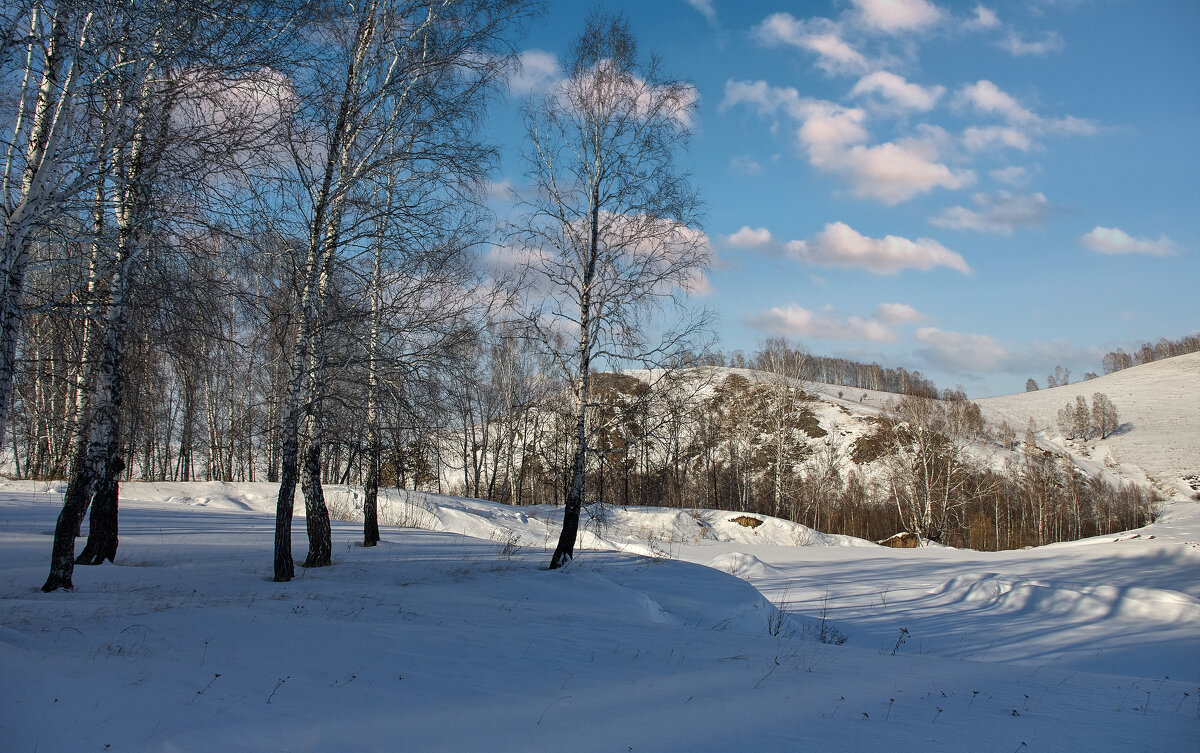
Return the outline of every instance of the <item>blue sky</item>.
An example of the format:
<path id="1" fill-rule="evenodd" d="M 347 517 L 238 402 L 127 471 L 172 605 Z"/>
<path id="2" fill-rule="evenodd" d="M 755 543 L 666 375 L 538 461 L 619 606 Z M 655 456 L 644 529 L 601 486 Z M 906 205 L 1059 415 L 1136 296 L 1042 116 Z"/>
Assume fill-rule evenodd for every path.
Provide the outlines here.
<path id="1" fill-rule="evenodd" d="M 1020 391 L 1030 375 L 1042 383 L 1057 364 L 1071 370 L 1073 380 L 1099 368 L 1105 351 L 1200 331 L 1200 4 L 1192 0 L 1031 0 L 1027 2 L 933 2 L 929 0 L 836 0 L 832 2 L 738 2 L 722 0 L 646 0 L 598 4 L 627 14 L 643 53 L 657 53 L 668 75 L 691 82 L 700 95 L 692 142 L 679 161 L 691 172 L 708 205 L 704 227 L 718 259 L 704 303 L 719 313 L 720 349 L 753 351 L 769 336 L 784 335 L 816 354 L 842 356 L 919 370 L 943 388 L 961 384 L 972 398 Z M 552 83 L 592 4 L 554 1 L 523 40 L 525 66 L 491 120 L 507 153 L 498 181 L 521 186 L 516 103 Z"/>

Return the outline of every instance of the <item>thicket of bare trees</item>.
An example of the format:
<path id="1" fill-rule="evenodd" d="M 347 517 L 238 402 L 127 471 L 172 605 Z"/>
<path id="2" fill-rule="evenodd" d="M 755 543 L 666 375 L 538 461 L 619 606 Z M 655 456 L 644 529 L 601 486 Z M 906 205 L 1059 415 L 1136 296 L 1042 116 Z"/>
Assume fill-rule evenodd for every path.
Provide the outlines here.
<path id="1" fill-rule="evenodd" d="M 280 488 L 277 506 L 275 580 L 292 578 L 291 520 L 296 482 L 302 486 L 310 547 L 304 567 L 329 565 L 331 549 L 329 518 L 322 488 L 324 446 L 339 382 L 365 387 L 369 469 L 368 507 L 373 509 L 378 480 L 381 389 L 469 338 L 470 274 L 463 257 L 485 238 L 477 200 L 494 153 L 476 137 L 485 102 L 510 63 L 509 34 L 525 12 L 520 0 L 464 0 L 444 4 L 421 0 L 368 0 L 321 9 L 288 79 L 294 91 L 284 99 L 283 138 L 277 147 L 286 158 L 265 165 L 250 187 L 255 202 L 266 210 L 254 215 L 278 237 L 303 239 L 291 272 L 295 275 L 290 314 L 294 319 L 285 339 L 286 385 L 280 409 Z M 363 541 L 374 544 L 373 521 L 369 515 Z M 383 343 L 385 322 L 397 336 Z M 355 366 L 366 361 L 366 375 L 352 375 Z"/>
<path id="2" fill-rule="evenodd" d="M 92 512 L 88 543 L 77 561 L 92 565 L 115 556 L 117 545 L 117 482 L 124 467 L 121 424 L 132 372 L 127 355 L 136 347 L 135 322 L 144 324 L 150 312 L 144 304 L 168 283 L 162 276 L 186 267 L 206 223 L 205 187 L 216 166 L 256 135 L 255 110 L 244 91 L 287 44 L 282 34 L 296 14 L 286 4 L 133 2 L 100 5 L 69 1 L 20 3 L 14 16 L 5 15 L 7 47 L 0 77 L 14 95 L 5 104 L 4 184 L 6 281 L 0 339 L 0 393 L 6 418 L 11 387 L 23 388 L 15 397 L 30 436 L 25 462 L 69 478 L 45 590 L 71 586 L 73 544 L 89 506 Z"/>
<path id="3" fill-rule="evenodd" d="M 910 371 L 902 367 L 884 367 L 876 363 L 865 363 L 848 359 L 806 354 L 805 363 L 806 378 L 818 382 L 858 389 L 931 397 L 937 397 L 940 393 L 932 380 L 917 371 Z M 702 364 L 712 366 L 725 366 L 737 368 L 762 368 L 754 354 L 749 357 L 739 350 L 727 355 L 719 351 L 705 354 L 699 359 Z"/>

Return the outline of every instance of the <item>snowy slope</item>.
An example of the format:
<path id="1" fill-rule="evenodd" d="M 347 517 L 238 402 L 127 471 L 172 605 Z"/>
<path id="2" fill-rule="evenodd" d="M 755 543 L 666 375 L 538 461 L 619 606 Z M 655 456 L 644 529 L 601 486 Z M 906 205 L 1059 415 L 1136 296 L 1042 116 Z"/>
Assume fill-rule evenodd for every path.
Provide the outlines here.
<path id="1" fill-rule="evenodd" d="M 808 536 L 802 526 L 768 519 L 754 530 L 729 521 L 734 514 L 629 508 L 588 523 L 589 536 L 642 553 L 586 551 L 565 571 L 544 571 L 549 553 L 538 543 L 558 522 L 551 509 L 515 510 L 477 501 L 430 497 L 389 500 L 387 514 L 417 517 L 438 531 L 385 527 L 380 547 L 363 549 L 357 524 L 334 523 L 335 566 L 303 572 L 289 584 L 271 583 L 272 487 L 266 485 L 130 484 L 123 487 L 120 564 L 77 568 L 74 592 L 41 593 L 60 496 L 55 487 L 11 482 L 0 487 L 0 662 L 8 681 L 0 685 L 0 749 L 7 751 L 462 751 L 858 751 L 885 747 L 891 751 L 1195 751 L 1200 734 L 1200 503 L 1174 502 L 1158 522 L 1138 532 L 1017 552 L 980 553 L 941 548 L 894 550 L 836 537 Z M 842 646 L 816 640 L 821 633 L 848 637 Z M 299 525 L 295 551 L 305 546 Z"/>
<path id="2" fill-rule="evenodd" d="M 1068 456 L 1087 475 L 1103 475 L 1116 482 L 1130 482 L 1153 488 L 1166 499 L 1189 499 L 1200 490 L 1200 352 L 1134 367 L 1090 380 L 1060 387 L 976 400 L 993 432 L 1003 420 L 1021 436 L 1032 418 L 1040 446 Z M 857 438 L 871 429 L 869 420 L 883 413 L 898 399 L 898 395 L 811 383 L 806 386 L 820 398 L 814 410 L 822 426 L 838 437 L 839 446 L 845 456 Z M 1120 425 L 1116 433 L 1103 440 L 1067 441 L 1057 428 L 1057 412 L 1081 394 L 1090 403 L 1095 392 L 1105 393 L 1119 410 Z M 1007 454 L 997 446 L 974 445 L 969 450 L 1001 465 Z M 873 472 L 869 467 L 864 470 L 869 477 Z"/>
<path id="3" fill-rule="evenodd" d="M 1049 389 L 977 400 L 989 422 L 1007 421 L 1020 435 L 1031 418 L 1041 431 L 1039 440 L 1071 453 L 1081 467 L 1093 471 L 1104 469 L 1119 478 L 1151 484 L 1167 498 L 1188 498 L 1200 489 L 1200 353 L 1193 353 L 1123 370 L 1091 380 Z M 1119 409 L 1119 430 L 1108 439 L 1077 443 L 1064 441 L 1056 426 L 1057 412 L 1081 394 L 1090 402 L 1095 392 L 1105 393 Z"/>

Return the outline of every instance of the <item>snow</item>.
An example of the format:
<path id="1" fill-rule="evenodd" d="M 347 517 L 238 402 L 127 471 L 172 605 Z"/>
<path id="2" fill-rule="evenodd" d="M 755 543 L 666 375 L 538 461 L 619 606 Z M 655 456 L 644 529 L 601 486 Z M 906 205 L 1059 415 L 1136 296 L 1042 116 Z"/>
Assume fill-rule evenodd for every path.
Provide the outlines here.
<path id="1" fill-rule="evenodd" d="M 1043 429 L 1075 394 L 1107 393 L 1121 411 L 1123 428 L 1109 440 L 1069 444 L 1050 429 L 1038 437 L 1115 476 L 1154 483 L 1171 497 L 1157 522 L 1135 531 L 1020 551 L 985 553 L 942 547 L 892 549 L 766 517 L 754 528 L 733 521 L 737 513 L 640 507 L 588 509 L 575 561 L 561 571 L 544 570 L 562 518 L 556 507 L 506 507 L 476 500 L 391 491 L 382 502 L 382 544 L 363 549 L 358 523 L 334 522 L 334 566 L 304 571 L 286 585 L 270 582 L 275 485 L 124 483 L 118 564 L 76 568 L 73 592 L 40 593 L 64 485 L 0 481 L 0 750 L 7 751 L 731 751 L 1113 751 L 1196 752 L 1200 738 L 1200 503 L 1189 500 L 1200 454 L 1197 382 L 1200 355 L 1162 361 L 1078 385 L 982 401 L 985 412 L 1022 430 L 1030 415 Z M 353 511 L 359 491 L 331 486 L 326 492 L 333 508 Z M 302 523 L 294 528 L 298 559 L 306 548 Z"/>
<path id="2" fill-rule="evenodd" d="M 432 530 L 386 527 L 380 547 L 362 548 L 357 524 L 334 523 L 335 566 L 305 571 L 287 585 L 270 582 L 273 486 L 262 484 L 125 484 L 118 565 L 76 568 L 74 592 L 40 593 L 62 487 L 10 481 L 0 487 L 0 660 L 8 680 L 0 691 L 0 741 L 4 750 L 244 751 L 309 750 L 853 751 L 881 746 L 898 751 L 1195 751 L 1200 727 L 1200 503 L 1175 501 L 1158 522 L 1140 531 L 1023 551 L 985 554 L 942 547 L 894 550 L 768 518 L 757 528 L 742 527 L 730 512 L 619 508 L 586 518 L 589 541 L 612 551 L 585 550 L 563 571 L 544 570 L 560 513 L 552 508 L 513 508 L 445 497 L 389 498 L 384 513 L 417 509 Z M 822 614 L 847 640 L 842 646 L 819 642 Z"/>

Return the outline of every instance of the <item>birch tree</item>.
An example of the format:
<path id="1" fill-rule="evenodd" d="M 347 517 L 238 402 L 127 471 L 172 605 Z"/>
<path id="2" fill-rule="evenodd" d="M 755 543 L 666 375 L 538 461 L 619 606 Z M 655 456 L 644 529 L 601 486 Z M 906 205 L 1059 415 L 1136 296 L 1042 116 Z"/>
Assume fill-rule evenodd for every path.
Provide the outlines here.
<path id="1" fill-rule="evenodd" d="M 374 206 L 363 199 L 382 176 L 420 162 L 456 179 L 477 177 L 492 156 L 475 135 L 481 107 L 508 63 L 508 33 L 524 18 L 528 4 L 521 0 L 364 0 L 332 9 L 316 35 L 310 63 L 295 74 L 295 117 L 286 143 L 291 155 L 291 184 L 302 191 L 284 199 L 296 207 L 308 241 L 295 296 L 298 323 L 291 350 L 288 382 L 281 412 L 280 488 L 277 503 L 274 572 L 276 582 L 295 576 L 291 550 L 291 524 L 296 482 L 300 480 L 304 493 L 309 546 L 305 567 L 330 565 L 331 531 L 320 478 L 324 433 L 322 403 L 328 397 L 329 331 L 338 286 L 346 281 L 347 261 L 369 253 L 369 239 L 378 227 L 369 220 Z M 420 206 L 405 205 L 409 219 L 420 211 Z"/>
<path id="2" fill-rule="evenodd" d="M 524 217 L 516 233 L 527 251 L 526 271 L 540 298 L 526 319 L 572 387 L 574 408 L 573 446 L 562 531 L 549 567 L 558 568 L 572 560 L 583 499 L 593 404 L 591 380 L 593 368 L 631 362 L 647 365 L 667 363 L 688 348 L 707 320 L 684 308 L 688 290 L 696 290 L 710 253 L 705 237 L 694 228 L 700 216 L 701 203 L 686 174 L 677 169 L 675 155 L 687 142 L 696 96 L 692 86 L 662 76 L 657 59 L 639 63 L 634 35 L 626 19 L 595 12 L 571 47 L 566 77 L 543 98 L 525 105 L 528 176 L 534 192 L 523 201 Z M 684 317 L 668 324 L 657 315 L 667 305 L 676 304 Z"/>

